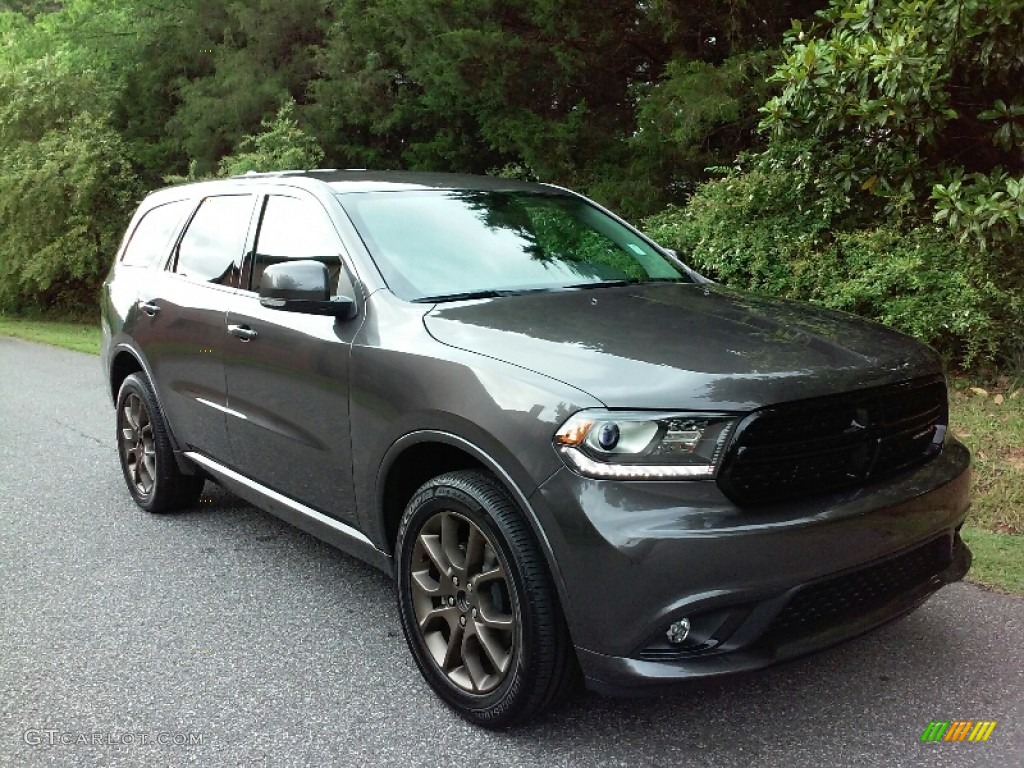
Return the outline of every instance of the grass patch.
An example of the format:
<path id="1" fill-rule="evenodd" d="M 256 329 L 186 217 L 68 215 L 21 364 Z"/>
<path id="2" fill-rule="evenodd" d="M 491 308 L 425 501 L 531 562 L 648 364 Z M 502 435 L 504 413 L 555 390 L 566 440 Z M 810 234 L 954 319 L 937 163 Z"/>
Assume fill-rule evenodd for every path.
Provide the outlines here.
<path id="1" fill-rule="evenodd" d="M 1018 594 L 1024 594 L 1024 389 L 1015 388 L 1007 378 L 985 386 L 978 386 L 965 379 L 952 379 L 950 395 L 950 425 L 954 434 L 971 449 L 973 457 L 972 507 L 963 536 L 975 555 L 968 580 Z"/>
<path id="2" fill-rule="evenodd" d="M 88 324 L 77 322 L 25 319 L 0 315 L 0 336 L 8 336 L 46 344 L 76 351 L 99 355 L 102 333 L 98 324 Z"/>
<path id="3" fill-rule="evenodd" d="M 969 520 L 972 525 L 998 533 L 1024 534 L 1024 390 L 992 387 L 987 388 L 977 387 L 962 379 L 952 381 L 950 396 L 952 432 L 972 450 L 974 476 L 972 509 Z"/>
<path id="4" fill-rule="evenodd" d="M 1018 594 L 1024 594 L 1024 536 L 996 533 L 978 528 L 965 526 L 962 532 L 963 537 L 974 554 L 973 564 L 968 577 L 970 581 Z"/>

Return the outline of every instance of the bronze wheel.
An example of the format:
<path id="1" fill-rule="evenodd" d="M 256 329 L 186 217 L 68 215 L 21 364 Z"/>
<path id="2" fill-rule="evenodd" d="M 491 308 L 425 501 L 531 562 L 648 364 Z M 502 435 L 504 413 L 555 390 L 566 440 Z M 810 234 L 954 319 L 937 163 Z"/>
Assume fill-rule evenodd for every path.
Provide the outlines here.
<path id="1" fill-rule="evenodd" d="M 130 393 L 123 404 L 120 415 L 119 434 L 121 446 L 122 459 L 125 463 L 127 472 L 138 493 L 146 495 L 151 493 L 155 484 L 156 462 L 156 451 L 153 438 L 153 430 L 148 410 L 139 395 Z"/>
<path id="2" fill-rule="evenodd" d="M 399 527 L 396 554 L 399 613 L 406 639 L 422 674 L 436 693 L 460 714 L 478 725 L 494 728 L 520 723 L 547 709 L 571 691 L 579 672 L 548 567 L 522 510 L 494 477 L 482 471 L 464 470 L 444 474 L 426 483 L 409 501 Z"/>
<path id="3" fill-rule="evenodd" d="M 419 631 L 434 661 L 453 683 L 464 690 L 476 693 L 490 692 L 503 681 L 511 666 L 518 622 L 513 590 L 507 578 L 505 566 L 494 544 L 474 522 L 453 510 L 436 512 L 421 528 L 412 553 L 412 600 Z"/>
<path id="4" fill-rule="evenodd" d="M 201 476 L 184 474 L 178 466 L 165 422 L 148 380 L 140 372 L 126 377 L 119 390 L 116 409 L 116 438 L 121 466 L 128 489 L 136 503 L 145 510 L 152 512 L 164 512 L 188 506 L 195 502 L 205 482 Z"/>

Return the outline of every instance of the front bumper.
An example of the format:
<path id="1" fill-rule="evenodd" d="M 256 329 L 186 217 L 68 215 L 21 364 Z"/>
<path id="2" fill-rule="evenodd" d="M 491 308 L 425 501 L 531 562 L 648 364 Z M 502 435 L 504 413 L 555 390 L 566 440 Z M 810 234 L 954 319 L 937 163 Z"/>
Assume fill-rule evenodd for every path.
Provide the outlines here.
<path id="1" fill-rule="evenodd" d="M 566 469 L 554 475 L 530 497 L 556 560 L 566 617 L 589 687 L 613 692 L 759 668 L 835 644 L 913 610 L 944 584 L 961 579 L 970 566 L 970 553 L 957 535 L 969 505 L 969 454 L 963 446 L 950 439 L 941 454 L 927 464 L 877 485 L 827 497 L 751 509 L 736 508 L 711 482 L 615 482 L 586 479 Z M 691 636 L 683 646 L 670 646 L 664 637 L 668 625 L 684 616 L 691 619 Z"/>

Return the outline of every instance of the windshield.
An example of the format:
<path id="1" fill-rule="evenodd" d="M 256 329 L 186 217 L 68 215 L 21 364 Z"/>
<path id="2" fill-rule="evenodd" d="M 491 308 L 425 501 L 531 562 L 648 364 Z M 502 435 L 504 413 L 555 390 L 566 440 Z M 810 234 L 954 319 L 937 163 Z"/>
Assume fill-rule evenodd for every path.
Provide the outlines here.
<path id="1" fill-rule="evenodd" d="M 567 194 L 506 191 L 449 190 L 344 193 L 338 196 L 392 291 L 410 301 L 439 301 L 486 296 L 655 281 L 689 282 L 689 277 L 635 233 L 581 199 Z"/>

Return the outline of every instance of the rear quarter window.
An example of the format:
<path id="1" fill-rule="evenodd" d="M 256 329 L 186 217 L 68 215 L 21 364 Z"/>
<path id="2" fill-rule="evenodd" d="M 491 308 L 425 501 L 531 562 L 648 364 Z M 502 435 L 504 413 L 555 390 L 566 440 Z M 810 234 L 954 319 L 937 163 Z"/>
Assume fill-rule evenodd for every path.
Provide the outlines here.
<path id="1" fill-rule="evenodd" d="M 190 209 L 191 204 L 187 199 L 157 206 L 145 213 L 136 226 L 122 254 L 121 263 L 127 266 L 140 267 L 147 267 L 163 262 L 170 250 L 172 237 L 182 219 Z"/>

